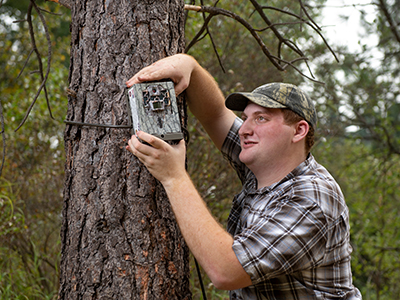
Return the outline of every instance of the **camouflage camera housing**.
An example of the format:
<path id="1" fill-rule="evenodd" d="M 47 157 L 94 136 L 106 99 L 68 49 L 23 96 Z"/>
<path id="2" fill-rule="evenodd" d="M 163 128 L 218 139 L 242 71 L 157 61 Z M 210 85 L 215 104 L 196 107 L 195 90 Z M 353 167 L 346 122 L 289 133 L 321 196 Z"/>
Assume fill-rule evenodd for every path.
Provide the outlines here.
<path id="1" fill-rule="evenodd" d="M 180 140 L 184 137 L 181 128 L 173 81 L 161 81 L 159 82 L 147 82 L 133 85 L 132 87 L 127 90 L 128 101 L 130 109 L 127 110 L 130 112 L 134 132 L 140 130 L 160 138 L 167 142 L 173 143 Z"/>

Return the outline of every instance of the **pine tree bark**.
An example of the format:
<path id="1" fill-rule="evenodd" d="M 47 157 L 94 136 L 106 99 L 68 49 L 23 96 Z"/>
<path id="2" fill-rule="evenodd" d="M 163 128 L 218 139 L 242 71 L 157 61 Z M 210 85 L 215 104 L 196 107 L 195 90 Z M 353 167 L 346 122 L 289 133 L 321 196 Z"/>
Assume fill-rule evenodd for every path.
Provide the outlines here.
<path id="1" fill-rule="evenodd" d="M 104 128 L 66 125 L 65 142 L 66 156 L 63 219 L 61 234 L 62 251 L 61 255 L 59 299 L 190 299 L 189 283 L 188 250 L 181 235 L 163 188 L 149 173 L 144 166 L 124 148 L 131 133 L 128 129 Z M 77 0 L 72 3 L 71 37 L 70 92 L 67 119 L 79 122 L 109 124 L 128 124 L 125 90 L 125 81 L 143 67 L 163 57 L 184 51 L 184 1 L 178 0 L 125 0 L 115 1 Z M 179 100 L 182 121 L 186 120 L 185 105 Z"/>

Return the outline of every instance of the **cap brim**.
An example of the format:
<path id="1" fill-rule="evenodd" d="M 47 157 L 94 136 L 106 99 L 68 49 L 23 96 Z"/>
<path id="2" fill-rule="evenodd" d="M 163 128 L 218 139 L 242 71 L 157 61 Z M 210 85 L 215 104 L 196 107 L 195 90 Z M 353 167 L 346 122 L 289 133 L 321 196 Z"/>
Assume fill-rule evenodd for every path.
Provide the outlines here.
<path id="1" fill-rule="evenodd" d="M 230 109 L 236 111 L 244 111 L 249 101 L 250 101 L 263 107 L 272 108 L 286 108 L 286 106 L 270 98 L 265 95 L 257 93 L 241 92 L 239 93 L 233 93 L 228 96 L 225 101 L 225 106 Z"/>

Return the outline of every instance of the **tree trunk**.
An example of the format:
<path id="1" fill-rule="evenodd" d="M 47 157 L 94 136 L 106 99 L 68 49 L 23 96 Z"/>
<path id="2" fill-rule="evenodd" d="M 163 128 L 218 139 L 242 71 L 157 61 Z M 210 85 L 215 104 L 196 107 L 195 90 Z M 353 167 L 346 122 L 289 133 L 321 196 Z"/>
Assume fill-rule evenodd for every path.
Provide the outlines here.
<path id="1" fill-rule="evenodd" d="M 124 148 L 131 133 L 128 129 L 107 128 L 67 125 L 65 132 L 66 172 L 64 195 L 63 222 L 61 233 L 62 251 L 61 255 L 59 299 L 190 299 L 189 283 L 188 250 L 180 233 L 163 187 L 152 177 L 144 166 Z M 129 124 L 125 94 L 125 81 L 143 67 L 163 57 L 184 51 L 184 1 L 178 0 L 127 0 L 113 1 L 77 0 L 72 3 L 71 42 L 70 89 L 74 95 L 69 97 L 67 119 L 79 122 L 109 124 Z M 186 120 L 185 105 L 179 101 L 182 120 Z"/>

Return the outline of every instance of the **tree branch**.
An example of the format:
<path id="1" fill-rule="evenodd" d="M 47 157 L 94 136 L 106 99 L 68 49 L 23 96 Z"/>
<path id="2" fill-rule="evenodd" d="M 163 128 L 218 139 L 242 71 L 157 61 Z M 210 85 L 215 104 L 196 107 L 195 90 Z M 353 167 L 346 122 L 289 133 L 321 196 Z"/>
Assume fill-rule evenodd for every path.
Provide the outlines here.
<path id="1" fill-rule="evenodd" d="M 45 20 L 40 10 L 37 6 L 34 0 L 31 0 L 30 3 L 27 14 L 27 18 L 31 40 L 32 49 L 36 53 L 37 59 L 39 66 L 39 71 L 41 78 L 42 82 L 34 98 L 23 119 L 20 124 L 15 131 L 18 131 L 23 125 L 28 117 L 43 88 L 45 92 L 46 101 L 51 118 L 53 118 L 49 101 L 46 85 L 45 87 L 50 71 L 52 51 L 51 47 L 51 41 L 49 31 Z M 38 14 L 44 28 L 47 41 L 48 48 L 47 63 L 47 68 L 46 73 L 47 74 L 43 75 L 43 67 L 40 53 L 36 45 L 35 36 L 33 28 L 32 19 L 32 8 L 34 8 Z M 32 51 L 28 57 L 28 61 L 32 52 Z M 24 69 L 27 62 L 26 62 L 23 68 Z"/>
<path id="2" fill-rule="evenodd" d="M 187 45 L 185 49 L 185 53 L 187 53 L 191 47 L 195 45 L 198 42 L 203 39 L 208 35 L 210 36 L 210 39 L 212 43 L 213 49 L 216 55 L 220 65 L 223 71 L 225 72 L 225 69 L 223 65 L 220 57 L 217 50 L 213 39 L 210 32 L 209 33 L 208 25 L 211 20 L 213 16 L 214 15 L 210 15 L 206 18 L 203 12 L 203 24 L 202 28 L 198 31 L 194 38 L 190 41 L 189 45 Z M 195 6 L 191 6 L 191 8 L 197 9 L 202 7 Z"/>
<path id="3" fill-rule="evenodd" d="M 372 123 L 368 122 L 365 118 L 364 115 L 357 110 L 353 108 L 353 112 L 357 118 L 355 120 L 358 120 L 358 124 L 354 122 L 354 120 L 344 115 L 343 116 L 348 120 L 352 121 L 351 123 L 367 130 L 370 134 L 370 139 L 378 142 L 385 145 L 389 150 L 389 154 L 395 154 L 400 155 L 400 149 L 398 149 L 393 141 L 393 138 L 386 127 L 378 122 Z M 376 131 L 379 127 L 383 131 L 383 135 Z M 368 139 L 367 137 L 363 137 L 363 139 Z M 353 105 L 354 107 L 354 102 Z"/>
<path id="4" fill-rule="evenodd" d="M 17 79 L 20 77 L 28 63 L 31 56 L 34 51 L 34 49 L 30 49 L 32 50 L 30 51 L 26 60 L 20 72 L 17 77 Z"/>
<path id="5" fill-rule="evenodd" d="M 397 31 L 397 26 L 395 23 L 395 22 L 391 16 L 391 15 L 388 9 L 387 4 L 385 0 L 379 0 L 379 5 L 377 6 L 381 9 L 385 16 L 389 24 L 389 27 L 391 31 L 399 44 L 400 42 L 400 34 L 398 30 Z"/>
<path id="6" fill-rule="evenodd" d="M 400 252 L 400 247 L 382 247 L 376 246 L 373 248 L 380 250 L 381 252 L 390 251 Z"/>
<path id="7" fill-rule="evenodd" d="M 269 50 L 265 45 L 255 29 L 246 21 L 238 15 L 230 11 L 223 9 L 215 7 L 208 7 L 202 6 L 198 12 L 206 12 L 210 14 L 208 18 L 209 22 L 213 16 L 222 15 L 233 19 L 237 21 L 245 27 L 253 36 L 261 48 L 264 53 L 278 70 L 283 71 L 284 69 L 278 64 Z M 200 31 L 204 31 L 206 27 L 204 25 Z M 190 42 L 190 45 L 194 45 L 195 43 Z M 189 49 L 191 48 L 186 48 Z"/>
<path id="8" fill-rule="evenodd" d="M 220 56 L 218 52 L 213 38 L 210 31 L 209 30 L 208 26 L 206 26 L 206 30 L 207 34 L 210 38 L 210 40 L 212 44 L 214 52 L 216 55 L 220 66 L 224 73 L 225 73 L 225 69 L 222 63 L 221 57 Z M 206 18 L 205 13 L 203 11 L 202 15 L 204 21 Z M 203 0 L 201 0 L 201 4 L 203 5 Z M 218 1 L 214 4 L 216 5 Z"/>
<path id="9" fill-rule="evenodd" d="M 1 176 L 3 168 L 5 162 L 6 150 L 6 139 L 5 130 L 4 119 L 2 103 L 1 98 L 0 100 L 0 116 L 1 128 L 1 132 L 3 143 L 2 151 L 3 153 L 0 169 L 0 176 Z"/>
<path id="10" fill-rule="evenodd" d="M 288 65 L 292 67 L 303 76 L 315 82 L 322 83 L 314 79 L 312 72 L 307 62 L 307 59 L 304 54 L 296 44 L 282 36 L 276 27 L 291 24 L 305 24 L 312 28 L 322 39 L 324 43 L 338 62 L 338 58 L 321 33 L 321 29 L 312 19 L 309 15 L 301 0 L 299 0 L 301 10 L 308 18 L 308 20 L 294 13 L 277 8 L 268 6 L 262 6 L 255 0 L 250 0 L 256 10 L 267 25 L 267 27 L 260 29 L 256 29 L 248 22 L 238 15 L 230 11 L 221 8 L 190 5 L 186 5 L 184 9 L 203 13 L 203 15 L 204 22 L 202 27 L 185 49 L 186 52 L 199 41 L 204 32 L 209 35 L 208 25 L 213 17 L 220 15 L 234 19 L 246 28 L 252 35 L 260 47 L 264 54 L 269 60 L 279 71 L 284 71 Z M 277 52 L 277 56 L 273 55 L 264 43 L 258 33 L 266 30 L 270 29 L 278 39 L 279 41 Z M 265 9 L 274 10 L 278 11 L 281 13 L 289 15 L 299 20 L 295 22 L 272 23 L 264 12 Z M 300 57 L 291 61 L 287 61 L 281 57 L 281 50 L 284 45 L 286 46 L 296 53 Z M 300 60 L 305 61 L 307 67 L 312 77 L 305 76 L 299 69 L 294 67 L 293 63 Z M 216 48 L 212 39 L 210 36 L 215 52 L 217 53 Z M 204 13 L 208 13 L 210 15 L 206 18 Z"/>
<path id="11" fill-rule="evenodd" d="M 316 25 L 316 24 L 309 16 L 305 8 L 300 0 L 299 1 L 302 10 L 308 16 L 311 21 L 311 23 L 305 19 L 298 15 L 278 8 L 268 6 L 264 6 L 260 7 L 257 1 L 251 0 L 253 4 L 262 17 L 266 22 L 272 30 L 277 38 L 278 38 L 280 42 L 280 46 L 278 50 L 279 56 L 281 52 L 280 49 L 283 44 L 284 44 L 301 56 L 304 56 L 303 52 L 298 48 L 296 44 L 291 41 L 284 38 L 274 26 L 281 26 L 286 24 L 284 23 L 280 23 L 272 24 L 268 19 L 262 10 L 266 9 L 278 11 L 284 14 L 287 14 L 296 18 L 300 20 L 300 23 L 305 24 L 311 27 L 322 39 L 324 43 L 333 55 L 337 61 L 339 61 L 337 57 L 332 49 L 329 45 L 324 37 L 320 31 L 320 27 Z M 306 60 L 306 65 L 312 77 L 314 78 L 310 66 Z"/>
<path id="12" fill-rule="evenodd" d="M 58 3 L 60 5 L 65 7 L 69 9 L 71 9 L 72 5 L 72 1 L 70 0 L 44 0 L 46 1 Z"/>

